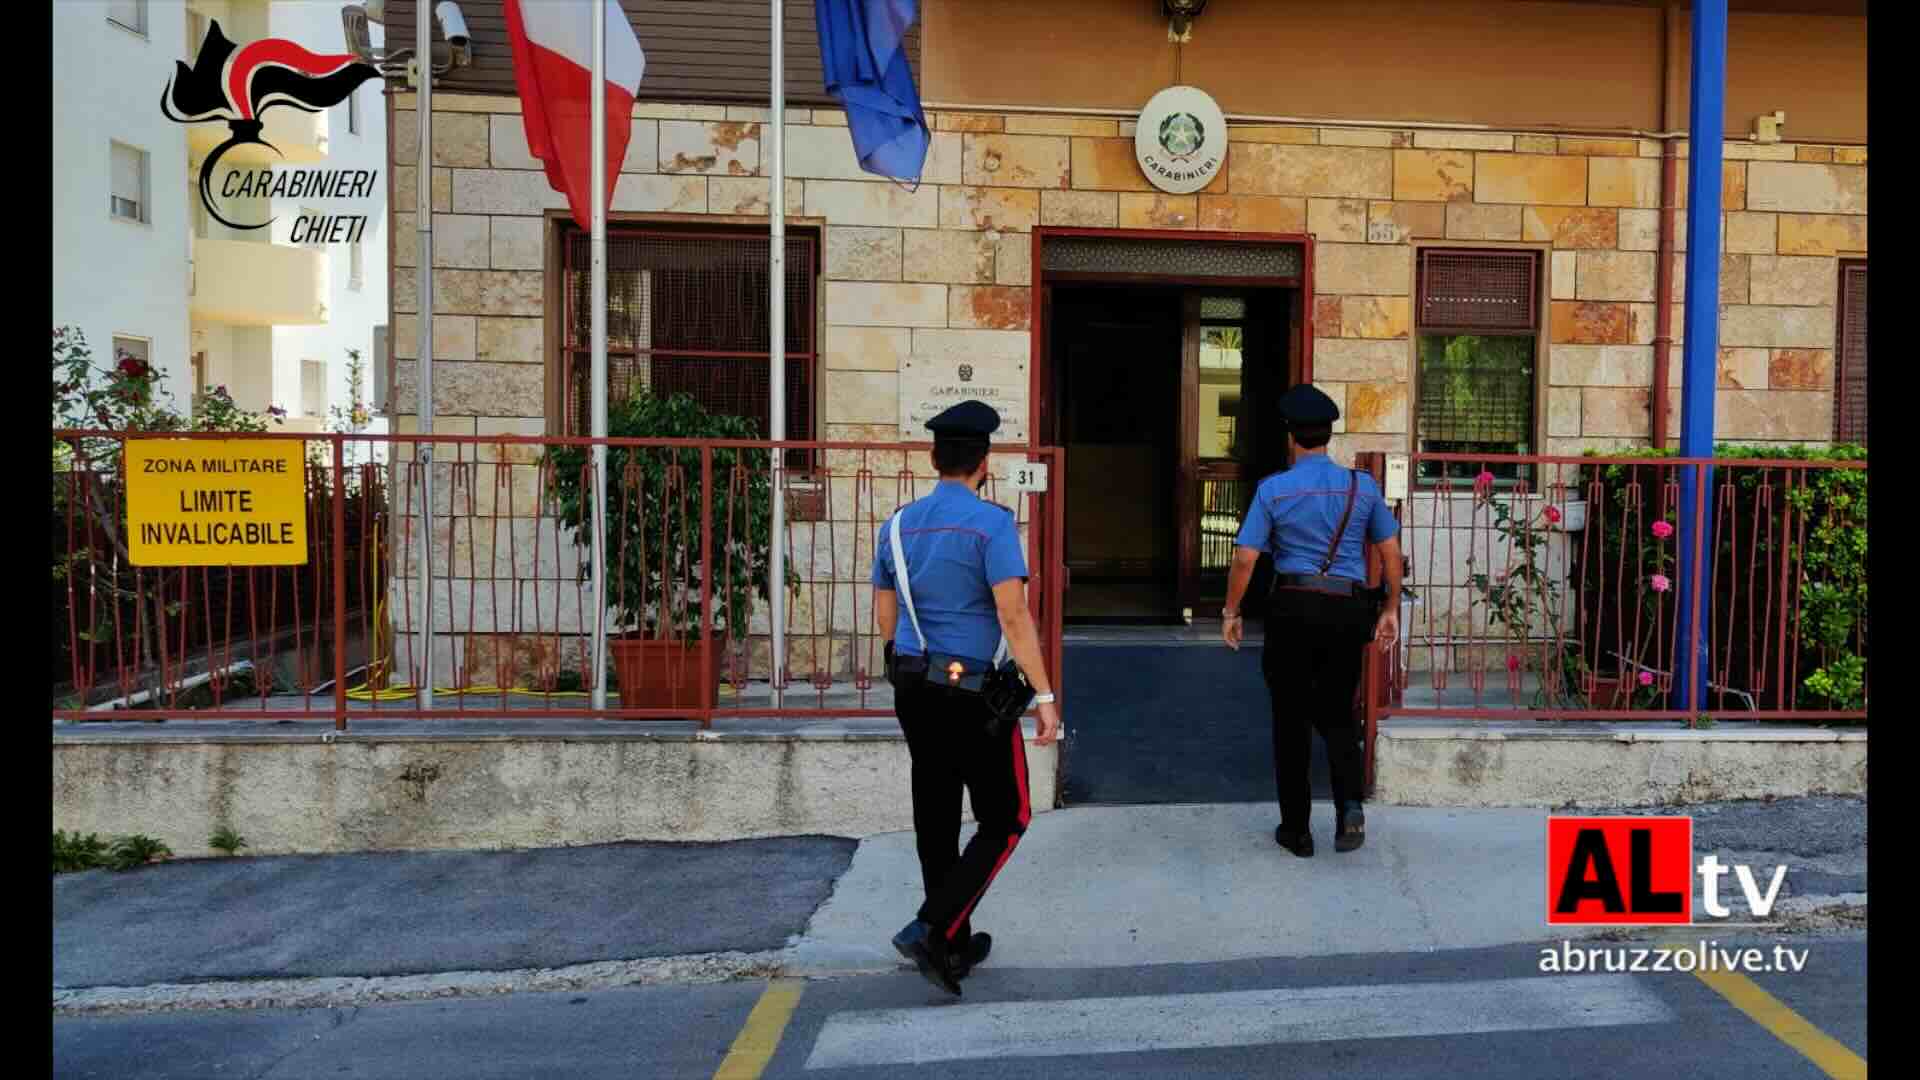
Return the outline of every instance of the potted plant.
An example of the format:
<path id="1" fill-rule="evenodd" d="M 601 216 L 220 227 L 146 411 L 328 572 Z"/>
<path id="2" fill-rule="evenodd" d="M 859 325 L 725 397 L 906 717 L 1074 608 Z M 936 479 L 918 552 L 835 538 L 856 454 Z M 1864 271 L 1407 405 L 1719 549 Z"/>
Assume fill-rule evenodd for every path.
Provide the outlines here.
<path id="1" fill-rule="evenodd" d="M 701 564 L 701 449 L 697 447 L 613 446 L 607 453 L 607 599 L 615 620 L 608 641 L 623 708 L 685 707 L 699 703 L 702 685 L 717 686 L 727 639 L 744 639 L 756 596 L 766 600 L 772 531 L 770 452 L 761 448 L 715 447 L 711 452 L 711 569 Z M 608 435 L 615 439 L 752 440 L 759 436 L 749 419 L 708 413 L 688 394 L 658 397 L 641 390 L 609 408 Z M 590 454 L 587 446 L 564 446 L 550 451 L 550 492 L 555 514 L 583 549 L 591 546 Z M 713 582 L 713 624 L 708 627 L 700 593 L 702 580 Z M 700 663 L 703 626 L 711 643 L 706 666 Z M 590 574 L 591 559 L 582 561 L 582 581 Z"/>

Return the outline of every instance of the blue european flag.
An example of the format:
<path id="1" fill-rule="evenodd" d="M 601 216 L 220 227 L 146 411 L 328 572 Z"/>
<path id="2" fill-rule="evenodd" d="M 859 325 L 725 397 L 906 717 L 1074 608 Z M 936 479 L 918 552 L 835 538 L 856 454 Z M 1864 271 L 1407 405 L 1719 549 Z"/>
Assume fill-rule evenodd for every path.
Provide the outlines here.
<path id="1" fill-rule="evenodd" d="M 904 36 L 918 17 L 918 0 L 816 0 L 815 11 L 827 92 L 843 104 L 858 162 L 863 170 L 897 180 L 919 182 L 931 141 L 904 45 Z"/>

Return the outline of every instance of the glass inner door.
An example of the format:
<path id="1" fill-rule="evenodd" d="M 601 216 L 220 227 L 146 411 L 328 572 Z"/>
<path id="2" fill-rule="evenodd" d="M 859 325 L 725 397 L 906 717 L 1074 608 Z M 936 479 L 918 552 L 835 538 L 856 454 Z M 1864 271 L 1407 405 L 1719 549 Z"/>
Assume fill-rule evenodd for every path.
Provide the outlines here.
<path id="1" fill-rule="evenodd" d="M 1199 414 L 1192 428 L 1199 494 L 1197 507 L 1199 516 L 1198 574 L 1201 597 L 1223 596 L 1242 513 L 1252 493 L 1241 468 L 1244 456 L 1240 441 L 1246 409 L 1252 404 L 1246 391 L 1247 300 L 1241 296 L 1202 297 L 1199 311 L 1196 406 Z"/>

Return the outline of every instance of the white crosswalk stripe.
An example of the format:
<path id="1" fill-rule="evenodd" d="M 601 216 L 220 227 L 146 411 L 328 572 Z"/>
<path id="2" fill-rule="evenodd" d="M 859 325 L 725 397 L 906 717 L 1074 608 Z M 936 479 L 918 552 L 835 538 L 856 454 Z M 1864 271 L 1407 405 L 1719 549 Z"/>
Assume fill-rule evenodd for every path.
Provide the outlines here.
<path id="1" fill-rule="evenodd" d="M 1022 1001 L 849 1012 L 830 1017 L 804 1066 L 809 1070 L 996 1058 L 1049 1057 L 1417 1036 L 1442 1036 L 1673 1022 L 1675 1014 L 1638 979 L 1627 974 L 1490 980 L 1465 983 L 1425 982 L 1166 995 Z"/>

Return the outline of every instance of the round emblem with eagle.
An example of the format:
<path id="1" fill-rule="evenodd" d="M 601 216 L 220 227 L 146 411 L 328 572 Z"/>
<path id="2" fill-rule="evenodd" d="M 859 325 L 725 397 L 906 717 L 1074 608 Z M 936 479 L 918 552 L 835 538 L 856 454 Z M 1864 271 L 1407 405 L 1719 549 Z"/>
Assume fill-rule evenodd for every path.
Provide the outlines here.
<path id="1" fill-rule="evenodd" d="M 1159 140 L 1161 147 L 1178 160 L 1186 160 L 1203 146 L 1205 139 L 1205 127 L 1199 119 L 1187 112 L 1176 112 L 1169 115 L 1160 123 Z"/>
<path id="2" fill-rule="evenodd" d="M 1144 175 L 1158 190 L 1183 195 L 1203 189 L 1218 176 L 1227 156 L 1227 124 L 1218 104 L 1205 92 L 1193 86 L 1171 86 L 1156 93 L 1141 112 L 1134 135 L 1136 158 Z"/>

